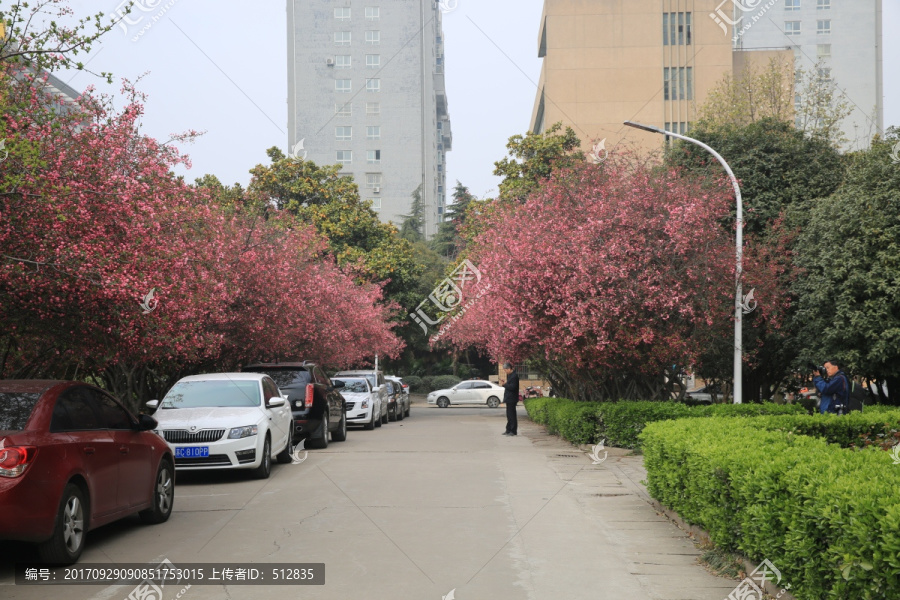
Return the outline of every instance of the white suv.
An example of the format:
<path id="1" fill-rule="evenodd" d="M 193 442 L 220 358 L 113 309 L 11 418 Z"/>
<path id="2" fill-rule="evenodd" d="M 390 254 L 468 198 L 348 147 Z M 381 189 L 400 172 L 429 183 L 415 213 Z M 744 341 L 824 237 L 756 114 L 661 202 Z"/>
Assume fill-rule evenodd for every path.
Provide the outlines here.
<path id="1" fill-rule="evenodd" d="M 333 377 L 339 379 L 352 377 L 357 378 L 363 377 L 368 380 L 371 387 L 382 407 L 381 416 L 381 424 L 387 424 L 389 420 L 388 417 L 390 409 L 387 388 L 384 376 L 381 371 L 369 370 L 349 370 L 336 373 Z"/>

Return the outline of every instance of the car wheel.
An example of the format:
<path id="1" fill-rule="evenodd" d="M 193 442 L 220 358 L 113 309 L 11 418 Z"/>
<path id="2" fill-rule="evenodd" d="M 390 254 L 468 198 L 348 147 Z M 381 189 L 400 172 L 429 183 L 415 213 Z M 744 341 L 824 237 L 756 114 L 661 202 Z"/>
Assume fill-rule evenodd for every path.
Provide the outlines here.
<path id="1" fill-rule="evenodd" d="M 500 406 L 500 402 L 499 398 L 495 396 L 492 396 L 488 398 L 487 403 L 488 407 L 492 408 L 496 408 Z"/>
<path id="2" fill-rule="evenodd" d="M 294 445 L 292 442 L 292 432 L 288 434 L 286 444 L 283 450 L 277 454 L 276 459 L 279 464 L 287 464 L 291 463 L 293 459 Z M 293 428 L 293 422 L 292 424 L 292 430 Z"/>
<path id="3" fill-rule="evenodd" d="M 388 406 L 388 410 L 384 410 L 384 406 L 383 408 L 383 412 L 381 416 L 381 423 L 386 425 L 389 421 L 389 408 Z"/>
<path id="4" fill-rule="evenodd" d="M 411 401 L 408 401 L 407 406 L 405 413 L 405 417 L 408 418 L 411 416 Z"/>
<path id="5" fill-rule="evenodd" d="M 332 434 L 332 441 L 337 442 L 342 442 L 346 440 L 347 434 L 347 428 L 346 413 L 343 413 L 339 426 Z"/>
<path id="6" fill-rule="evenodd" d="M 257 479 L 266 479 L 270 476 L 271 470 L 271 441 L 269 436 L 267 435 L 265 439 L 262 458 L 259 466 L 252 471 L 252 476 Z"/>
<path id="7" fill-rule="evenodd" d="M 43 561 L 52 564 L 73 564 L 78 560 L 84 548 L 87 525 L 88 506 L 85 498 L 85 494 L 79 486 L 70 483 L 65 487 L 57 514 L 54 530 L 51 538 L 38 546 L 38 551 Z"/>
<path id="8" fill-rule="evenodd" d="M 393 422 L 398 420 L 397 416 L 398 408 L 397 404 L 395 403 L 393 407 L 393 410 L 389 410 L 388 416 L 388 420 Z"/>
<path id="9" fill-rule="evenodd" d="M 324 449 L 328 448 L 329 436 L 329 430 L 328 414 L 326 411 L 323 415 L 321 427 L 322 434 L 319 438 L 313 441 L 311 448 Z"/>
<path id="10" fill-rule="evenodd" d="M 371 415 L 370 420 L 368 423 L 364 424 L 364 429 L 369 431 L 374 430 L 375 426 L 375 412 L 373 407 Z"/>
<path id="11" fill-rule="evenodd" d="M 404 419 L 404 415 L 405 411 L 403 407 L 402 403 L 398 403 L 396 411 L 396 419 L 397 421 L 401 421 Z"/>
<path id="12" fill-rule="evenodd" d="M 437 401 L 437 406 L 441 408 L 446 408 L 450 406 L 450 403 L 448 398 L 444 397 L 440 397 Z"/>
<path id="13" fill-rule="evenodd" d="M 384 421 L 383 416 L 380 412 L 379 415 L 379 416 L 377 420 L 376 419 L 375 427 L 381 427 Z"/>
<path id="14" fill-rule="evenodd" d="M 168 520 L 171 514 L 173 506 L 175 481 L 173 475 L 173 468 L 167 459 L 160 462 L 153 490 L 153 499 L 151 508 L 141 511 L 139 515 L 143 522 L 150 524 L 157 524 L 162 523 Z"/>

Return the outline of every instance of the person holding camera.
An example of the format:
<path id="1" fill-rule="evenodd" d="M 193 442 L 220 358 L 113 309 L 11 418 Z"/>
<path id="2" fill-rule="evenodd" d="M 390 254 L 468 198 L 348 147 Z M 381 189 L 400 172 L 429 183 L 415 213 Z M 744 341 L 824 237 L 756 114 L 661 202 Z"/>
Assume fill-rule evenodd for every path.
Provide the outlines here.
<path id="1" fill-rule="evenodd" d="M 835 414 L 843 414 L 848 410 L 849 386 L 847 377 L 840 369 L 839 363 L 834 359 L 830 359 L 821 367 L 817 368 L 818 374 L 814 378 L 813 382 L 821 397 L 820 413 L 824 414 L 828 412 Z"/>

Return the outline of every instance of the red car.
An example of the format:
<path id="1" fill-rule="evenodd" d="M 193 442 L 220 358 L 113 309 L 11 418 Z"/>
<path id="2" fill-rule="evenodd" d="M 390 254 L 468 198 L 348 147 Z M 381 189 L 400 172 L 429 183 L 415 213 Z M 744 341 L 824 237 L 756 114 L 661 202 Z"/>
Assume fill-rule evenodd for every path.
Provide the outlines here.
<path id="1" fill-rule="evenodd" d="M 36 543 L 42 560 L 55 564 L 73 564 L 84 550 L 86 532 L 136 512 L 147 523 L 164 523 L 171 514 L 174 495 L 174 461 L 166 442 L 152 431 L 157 427 L 156 420 L 146 415 L 137 418 L 105 391 L 81 382 L 30 380 L 0 380 L 0 540 L 15 540 Z"/>

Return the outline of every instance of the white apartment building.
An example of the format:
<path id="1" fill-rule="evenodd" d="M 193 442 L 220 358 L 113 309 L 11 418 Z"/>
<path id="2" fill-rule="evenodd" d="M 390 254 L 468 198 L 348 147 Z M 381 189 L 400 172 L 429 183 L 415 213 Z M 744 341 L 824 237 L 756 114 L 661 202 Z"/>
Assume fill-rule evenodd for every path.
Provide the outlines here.
<path id="1" fill-rule="evenodd" d="M 413 192 L 421 186 L 425 215 L 424 234 L 429 238 L 435 233 L 443 213 L 446 195 L 446 153 L 451 149 L 452 139 L 444 79 L 444 49 L 440 5 L 434 0 L 287 0 L 289 147 L 318 164 L 341 164 L 341 173 L 352 174 L 364 200 L 370 200 L 383 221 L 398 224 L 410 211 Z"/>

